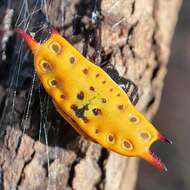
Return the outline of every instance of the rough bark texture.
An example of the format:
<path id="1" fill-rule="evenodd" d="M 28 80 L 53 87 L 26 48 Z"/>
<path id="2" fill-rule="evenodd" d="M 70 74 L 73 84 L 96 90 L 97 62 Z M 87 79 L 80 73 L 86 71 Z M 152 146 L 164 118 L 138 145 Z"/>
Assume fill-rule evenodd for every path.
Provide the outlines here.
<path id="1" fill-rule="evenodd" d="M 0 80 L 1 84 L 0 89 L 1 134 L 0 157 L 0 189 L 17 189 L 21 190 L 54 189 L 67 190 L 65 189 L 90 190 L 96 189 L 115 190 L 133 190 L 137 179 L 138 165 L 138 159 L 134 158 L 127 158 L 105 150 L 98 145 L 90 142 L 82 138 L 69 126 L 59 116 L 54 109 L 49 98 L 39 86 L 39 82 L 35 77 L 31 80 L 33 71 L 31 55 L 25 54 L 24 63 L 19 67 L 15 65 L 15 57 L 17 54 L 18 40 L 14 35 L 8 42 L 6 48 L 8 57 L 1 59 L 0 72 L 1 76 Z M 178 13 L 182 0 L 172 0 L 168 1 L 160 0 L 102 0 L 101 5 L 102 20 L 101 25 L 101 33 L 97 34 L 98 38 L 101 34 L 101 43 L 103 54 L 99 54 L 94 44 L 89 42 L 85 37 L 88 35 L 90 10 L 92 1 L 68 1 L 56 0 L 54 1 L 49 1 L 51 7 L 42 7 L 42 14 L 47 12 L 52 25 L 61 28 L 63 34 L 82 52 L 89 58 L 94 60 L 98 63 L 103 59 L 115 65 L 121 75 L 134 81 L 138 86 L 140 90 L 140 99 L 137 105 L 138 109 L 151 119 L 157 111 L 160 101 L 163 84 L 163 80 L 167 70 L 166 67 L 170 51 L 170 43 L 174 30 Z M 79 6 L 82 10 L 82 22 L 87 29 L 87 32 L 83 31 L 81 35 L 73 37 L 71 33 L 71 25 L 73 16 Z M 2 13 L 1 18 L 1 47 L 5 33 L 11 35 L 11 28 L 4 28 L 4 16 Z M 20 9 L 19 3 L 13 2 L 12 6 L 14 14 L 13 21 L 17 18 Z M 37 25 L 35 15 L 30 27 Z M 17 91 L 15 91 L 14 80 L 17 80 Z M 0 9 L 4 12 L 7 8 L 2 5 Z M 43 130 L 46 130 L 48 135 L 47 139 Z M 32 1 L 28 5 L 32 7 L 34 3 Z M 9 78 L 10 84 L 7 83 Z M 47 140 L 49 146 L 46 145 Z"/>

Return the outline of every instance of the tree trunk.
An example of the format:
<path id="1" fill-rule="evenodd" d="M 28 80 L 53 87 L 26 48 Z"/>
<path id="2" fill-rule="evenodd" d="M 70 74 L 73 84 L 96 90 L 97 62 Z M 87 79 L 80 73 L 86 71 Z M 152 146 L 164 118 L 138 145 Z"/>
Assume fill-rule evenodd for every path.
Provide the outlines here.
<path id="1" fill-rule="evenodd" d="M 68 189 L 87 190 L 99 189 L 112 190 L 134 190 L 136 184 L 139 160 L 135 158 L 128 158 L 106 150 L 100 146 L 81 137 L 57 114 L 49 98 L 40 85 L 35 74 L 33 75 L 32 59 L 28 52 L 27 48 L 20 45 L 20 39 L 15 36 L 10 22 L 24 28 L 24 24 L 29 23 L 29 31 L 35 31 L 34 26 L 39 29 L 46 19 L 63 33 L 84 55 L 98 64 L 104 61 L 113 63 L 121 75 L 134 81 L 140 89 L 140 99 L 137 105 L 138 110 L 142 112 L 150 119 L 155 115 L 159 105 L 168 60 L 170 52 L 170 45 L 182 0 L 101 0 L 101 21 L 97 29 L 92 27 L 90 19 L 94 1 L 90 0 L 84 1 L 69 1 L 55 0 L 39 5 L 30 0 L 28 3 L 29 13 L 41 6 L 41 12 L 28 18 L 21 9 L 22 5 L 26 6 L 23 1 L 12 1 L 8 8 L 2 3 L 0 16 L 1 20 L 0 31 L 1 49 L 7 50 L 1 54 L 0 71 L 0 112 L 1 116 L 0 125 L 0 189 L 10 190 L 11 189 L 27 190 L 47 189 L 52 190 L 56 189 L 64 190 Z M 77 12 L 80 16 L 82 28 L 77 36 L 72 37 L 72 19 Z M 91 37 L 88 33 L 93 30 L 97 43 L 90 42 Z M 20 12 L 22 20 L 17 19 Z M 23 53 L 18 51 L 21 46 Z"/>

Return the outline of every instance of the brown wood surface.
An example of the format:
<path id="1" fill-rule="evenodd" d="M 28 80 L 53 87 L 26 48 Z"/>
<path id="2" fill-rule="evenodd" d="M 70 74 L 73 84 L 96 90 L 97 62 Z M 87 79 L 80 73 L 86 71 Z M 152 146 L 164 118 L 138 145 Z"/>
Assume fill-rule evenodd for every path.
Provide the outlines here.
<path id="1" fill-rule="evenodd" d="M 3 3 L 0 8 L 1 12 L 1 38 L 0 36 L 2 50 L 3 38 L 5 35 L 12 36 L 5 47 L 7 50 L 5 60 L 1 59 L 0 70 L 0 111 L 1 115 L 0 126 L 1 131 L 0 158 L 0 189 L 39 190 L 50 189 L 65 190 L 69 189 L 86 190 L 102 189 L 109 190 L 134 190 L 136 184 L 138 168 L 138 159 L 134 158 L 127 158 L 101 148 L 101 146 L 90 142 L 81 137 L 68 125 L 63 120 L 56 112 L 49 98 L 39 85 L 39 80 L 33 79 L 35 85 L 31 86 L 33 68 L 31 55 L 27 55 L 20 70 L 14 56 L 18 56 L 19 39 L 15 36 L 12 26 L 5 30 L 5 25 L 3 24 L 6 7 Z M 174 31 L 178 13 L 182 0 L 172 0 L 168 1 L 158 0 L 102 0 L 101 5 L 101 12 L 102 16 L 101 27 L 101 31 L 97 31 L 96 39 L 103 51 L 103 55 L 99 55 L 96 48 L 98 44 L 88 43 L 88 29 L 91 27 L 89 18 L 92 1 L 66 1 L 58 0 L 52 1 L 48 0 L 48 7 L 42 7 L 42 14 L 47 13 L 51 24 L 58 28 L 61 28 L 61 32 L 82 52 L 90 59 L 95 60 L 97 64 L 103 59 L 115 65 L 121 75 L 134 81 L 138 86 L 140 90 L 140 99 L 137 105 L 138 109 L 151 119 L 155 115 L 159 105 L 163 84 L 163 80 L 167 70 L 166 66 L 170 52 L 170 44 Z M 83 31 L 82 34 L 74 37 L 72 35 L 72 18 L 78 7 L 82 7 L 82 22 L 87 30 L 87 32 Z M 12 21 L 15 22 L 21 9 L 20 8 L 23 1 L 13 1 L 9 10 L 13 11 Z M 29 31 L 33 31 L 33 27 L 40 24 L 36 22 L 41 18 L 34 15 L 28 29 Z M 48 135 L 48 147 L 46 140 L 43 130 L 45 129 Z M 28 5 L 31 10 L 34 5 L 33 1 L 31 0 Z M 19 76 L 17 85 L 14 85 L 14 81 L 17 81 L 17 76 Z M 27 106 L 31 97 L 31 102 L 30 107 Z M 32 96 L 30 96 L 31 89 L 33 91 Z M 26 54 L 27 48 L 23 47 Z M 42 129 L 40 134 L 40 125 Z"/>

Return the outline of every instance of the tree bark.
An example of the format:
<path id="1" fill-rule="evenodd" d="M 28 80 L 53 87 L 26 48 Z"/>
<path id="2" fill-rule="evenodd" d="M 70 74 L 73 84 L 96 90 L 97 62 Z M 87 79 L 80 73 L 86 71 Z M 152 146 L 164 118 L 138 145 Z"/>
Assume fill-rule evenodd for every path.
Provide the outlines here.
<path id="1" fill-rule="evenodd" d="M 31 74 L 33 70 L 31 56 L 25 46 L 23 50 L 26 54 L 22 54 L 22 58 L 15 64 L 15 59 L 18 55 L 19 39 L 15 36 L 10 24 L 6 24 L 8 12 L 13 24 L 22 10 L 20 9 L 23 1 L 13 2 L 8 10 L 3 4 L 0 8 L 1 12 L 6 13 L 0 16 L 1 20 L 0 31 L 1 49 L 7 50 L 1 55 L 0 76 L 0 112 L 1 116 L 0 125 L 1 144 L 0 145 L 0 188 L 5 190 L 14 189 L 25 190 L 50 189 L 65 190 L 69 189 L 86 190 L 102 189 L 109 190 L 134 190 L 137 178 L 139 160 L 136 158 L 128 158 L 106 150 L 99 145 L 88 141 L 78 135 L 56 112 L 49 98 L 40 86 L 36 76 Z M 183 0 L 172 0 L 168 1 L 158 0 L 101 0 L 101 30 L 96 31 L 98 44 L 89 43 L 90 20 L 92 5 L 92 1 L 67 1 L 57 0 L 53 1 L 49 0 L 42 7 L 40 14 L 45 15 L 49 20 L 51 24 L 60 29 L 62 33 L 74 44 L 77 49 L 84 53 L 87 58 L 94 60 L 98 64 L 103 60 L 112 63 L 117 69 L 121 75 L 134 81 L 140 89 L 140 99 L 137 105 L 138 110 L 142 112 L 150 119 L 155 115 L 159 105 L 164 79 L 167 69 L 167 64 L 170 52 L 170 44 L 174 31 L 178 13 Z M 81 21 L 85 28 L 81 28 L 81 33 L 73 38 L 72 33 L 72 19 L 77 10 L 81 10 Z M 34 14 L 29 26 L 29 31 L 32 31 L 32 27 L 40 25 L 36 21 L 42 18 L 36 18 Z M 35 3 L 31 0 L 29 3 L 30 12 Z M 101 48 L 102 53 L 97 52 L 97 47 Z M 7 35 L 9 40 L 5 42 L 3 40 Z M 23 63 L 19 66 L 18 62 L 24 59 Z"/>

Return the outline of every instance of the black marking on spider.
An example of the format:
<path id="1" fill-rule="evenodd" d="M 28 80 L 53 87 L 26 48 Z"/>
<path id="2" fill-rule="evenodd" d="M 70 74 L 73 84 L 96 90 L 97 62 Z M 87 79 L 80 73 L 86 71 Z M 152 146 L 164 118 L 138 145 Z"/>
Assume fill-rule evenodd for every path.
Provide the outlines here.
<path id="1" fill-rule="evenodd" d="M 75 113 L 75 114 L 77 117 L 82 119 L 85 123 L 88 122 L 88 118 L 84 115 L 85 113 L 85 111 L 89 110 L 88 105 L 90 104 L 85 104 L 83 107 L 79 108 L 75 105 L 72 105 L 71 108 Z"/>
<path id="2" fill-rule="evenodd" d="M 112 64 L 108 63 L 104 64 L 101 65 L 101 66 L 104 71 L 121 87 L 124 91 L 128 94 L 129 98 L 133 105 L 136 105 L 139 99 L 138 88 L 136 84 L 132 81 L 129 79 L 125 79 L 125 78 L 120 76 L 118 72 Z"/>

